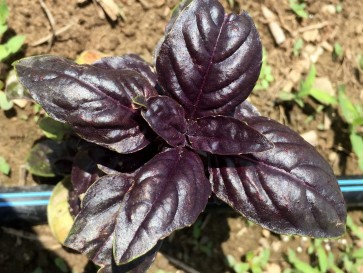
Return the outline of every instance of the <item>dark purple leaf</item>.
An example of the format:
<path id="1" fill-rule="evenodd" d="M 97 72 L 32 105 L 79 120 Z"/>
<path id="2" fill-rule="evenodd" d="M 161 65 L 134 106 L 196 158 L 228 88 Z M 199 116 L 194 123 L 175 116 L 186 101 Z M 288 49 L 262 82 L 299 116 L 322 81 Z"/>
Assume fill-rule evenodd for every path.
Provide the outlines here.
<path id="1" fill-rule="evenodd" d="M 181 146 L 185 146 L 186 142 L 185 135 L 187 128 L 187 124 L 185 118 L 185 112 L 182 106 L 170 97 L 160 96 L 155 96 L 157 97 L 152 97 L 146 100 L 146 111 L 142 113 L 145 120 L 149 123 L 150 127 L 170 145 L 174 147 Z"/>
<path id="2" fill-rule="evenodd" d="M 119 154 L 117 153 L 96 145 L 88 150 L 89 154 L 92 159 L 97 165 L 100 170 L 105 172 L 107 175 L 109 172 L 118 173 L 120 172 L 125 173 L 133 173 L 142 166 L 159 152 L 157 142 L 154 140 L 153 144 L 149 145 L 140 151 L 134 153 L 126 154 Z"/>
<path id="3" fill-rule="evenodd" d="M 165 28 L 165 34 L 158 42 L 156 46 L 154 51 L 153 62 L 154 66 L 156 66 L 156 60 L 159 54 L 159 53 L 161 46 L 165 40 L 166 37 L 172 28 L 176 20 L 179 17 L 180 13 L 194 0 L 184 0 L 177 4 L 177 5 L 174 9 L 171 17 Z"/>
<path id="4" fill-rule="evenodd" d="M 144 123 L 138 111 L 132 107 L 132 99 L 138 96 L 145 96 L 156 95 L 156 91 L 145 78 L 135 71 L 127 70 L 108 70 L 88 65 L 78 65 L 64 58 L 51 56 L 39 56 L 20 60 L 15 65 L 20 81 L 30 92 L 32 96 L 48 113 L 51 117 L 59 121 L 69 123 L 80 137 L 120 153 L 130 153 L 144 148 L 149 142 L 146 135 L 149 130 L 148 126 Z"/>
<path id="5" fill-rule="evenodd" d="M 198 155 L 186 149 L 179 148 L 175 148 L 164 152 L 160 153 L 142 167 L 136 175 L 134 187 L 127 193 L 121 207 L 117 221 L 117 226 L 115 230 L 115 260 L 117 264 L 121 264 L 126 263 L 150 250 L 159 240 L 167 236 L 175 230 L 191 225 L 206 206 L 208 198 L 211 193 L 210 185 L 204 173 L 204 168 L 201 160 Z"/>
<path id="6" fill-rule="evenodd" d="M 190 144 L 193 149 L 204 151 L 215 154 L 226 155 L 233 155 L 264 151 L 273 148 L 273 145 L 260 133 L 245 123 L 231 117 L 217 116 L 212 117 L 204 117 L 191 122 L 187 135 Z"/>
<path id="7" fill-rule="evenodd" d="M 234 118 L 241 120 L 245 119 L 243 118 L 251 117 L 260 116 L 260 114 L 256 107 L 252 104 L 246 100 L 236 107 L 234 113 Z"/>
<path id="8" fill-rule="evenodd" d="M 346 211 L 343 197 L 331 168 L 312 146 L 303 140 L 298 134 L 287 127 L 267 118 L 260 117 L 246 119 L 248 124 L 263 134 L 274 144 L 275 148 L 262 153 L 257 153 L 235 157 L 211 157 L 210 169 L 210 180 L 215 194 L 222 200 L 230 205 L 249 219 L 275 232 L 282 233 L 306 235 L 316 237 L 335 237 L 341 235 L 345 230 Z"/>
<path id="9" fill-rule="evenodd" d="M 157 76 L 152 70 L 149 64 L 143 60 L 140 56 L 133 54 L 129 54 L 127 55 L 111 57 L 106 57 L 99 60 L 93 63 L 94 66 L 105 69 L 123 70 L 128 69 L 133 70 L 139 73 L 145 77 L 149 82 L 153 86 L 155 86 L 157 80 Z"/>
<path id="10" fill-rule="evenodd" d="M 79 151 L 73 159 L 73 163 L 71 175 L 71 180 L 73 187 L 75 191 L 78 195 L 86 192 L 87 189 L 100 177 L 96 162 L 89 156 L 88 151 Z"/>
<path id="11" fill-rule="evenodd" d="M 101 265 L 111 264 L 114 234 L 116 223 L 116 218 L 119 213 L 120 206 L 125 195 L 132 185 L 132 178 L 123 174 L 105 176 L 101 178 L 90 187 L 85 196 L 82 203 L 82 209 L 76 218 L 72 228 L 64 244 L 69 247 L 83 253 L 96 264 Z"/>
<path id="12" fill-rule="evenodd" d="M 162 242 L 163 241 L 159 241 L 156 246 L 149 251 L 145 254 L 126 264 L 117 266 L 113 258 L 111 262 L 111 263 L 102 268 L 98 273 L 126 273 L 124 272 L 133 273 L 145 273 L 154 261 L 156 257 L 156 255 L 161 246 Z"/>
<path id="13" fill-rule="evenodd" d="M 244 12 L 240 15 L 232 14 L 226 15 L 222 6 L 217 0 L 193 1 L 182 10 L 176 19 L 159 50 L 156 62 L 156 67 L 159 81 L 167 93 L 184 107 L 189 118 L 223 114 L 230 114 L 234 108 L 247 98 L 254 86 L 258 78 L 262 59 L 262 48 L 258 33 L 251 18 Z"/>
<path id="14" fill-rule="evenodd" d="M 81 201 L 78 193 L 72 188 L 70 188 L 68 194 L 68 199 L 69 211 L 71 215 L 73 218 L 77 216 L 79 213 L 81 209 Z"/>

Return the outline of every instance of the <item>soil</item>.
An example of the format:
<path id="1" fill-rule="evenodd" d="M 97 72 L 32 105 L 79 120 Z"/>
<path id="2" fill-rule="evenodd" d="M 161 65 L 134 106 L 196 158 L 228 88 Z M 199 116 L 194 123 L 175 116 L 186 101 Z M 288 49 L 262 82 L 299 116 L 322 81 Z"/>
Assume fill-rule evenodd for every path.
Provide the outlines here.
<path id="1" fill-rule="evenodd" d="M 361 174 L 354 154 L 349 143 L 348 128 L 336 107 L 328 107 L 317 113 L 318 103 L 309 99 L 303 109 L 296 104 L 279 102 L 279 93 L 287 87 L 296 75 L 295 83 L 303 79 L 309 70 L 306 53 L 322 50 L 316 61 L 317 77 L 328 77 L 335 91 L 340 84 L 345 84 L 348 96 L 358 103 L 363 100 L 363 85 L 362 72 L 358 67 L 356 57 L 363 52 L 363 2 L 352 0 L 341 2 L 336 0 L 306 1 L 309 19 L 300 20 L 292 13 L 287 0 L 281 1 L 267 0 L 263 1 L 239 0 L 235 3 L 235 10 L 247 10 L 255 21 L 259 29 L 263 45 L 268 53 L 268 63 L 271 67 L 274 80 L 267 90 L 255 90 L 250 99 L 264 115 L 278 120 L 302 134 L 308 132 L 316 132 L 316 138 L 312 140 L 318 150 L 332 166 L 336 175 L 346 175 Z M 46 14 L 39 1 L 30 0 L 8 1 L 11 14 L 9 21 L 9 35 L 14 33 L 26 35 L 26 43 L 22 52 L 13 57 L 7 64 L 20 57 L 42 54 L 55 54 L 74 59 L 85 49 L 95 49 L 111 55 L 135 53 L 152 63 L 153 49 L 162 35 L 167 21 L 178 0 L 115 0 L 122 8 L 124 16 L 115 22 L 101 16 L 93 1 L 72 1 L 48 0 L 44 2 L 54 18 L 56 31 L 67 26 L 67 30 L 46 42 L 34 46 L 39 40 L 53 33 Z M 225 256 L 231 255 L 238 259 L 244 257 L 249 250 L 257 253 L 265 248 L 271 249 L 271 258 L 266 272 L 279 272 L 288 266 L 283 254 L 288 249 L 307 248 L 311 239 L 276 235 L 248 222 L 243 218 L 228 211 L 219 210 L 202 214 L 198 222 L 202 231 L 200 236 L 195 235 L 193 227 L 178 231 L 167 239 L 150 272 L 155 272 L 161 269 L 167 272 L 233 272 L 225 263 Z M 0 228 L 0 271 L 5 273 L 20 272 L 24 273 L 41 272 L 68 272 L 89 273 L 98 271 L 86 258 L 63 248 L 53 239 L 47 225 L 30 228 Z M 35 186 L 33 178 L 23 172 L 27 154 L 30 148 L 42 135 L 36 124 L 37 114 L 30 103 L 23 109 L 15 107 L 10 111 L 0 112 L 0 155 L 6 158 L 11 167 L 11 175 L 0 175 L 0 186 Z M 281 45 L 277 45 L 268 28 L 268 22 L 262 14 L 262 4 L 274 12 L 286 35 L 286 41 Z M 301 55 L 295 56 L 292 51 L 294 44 L 300 36 L 305 40 Z M 337 59 L 332 57 L 332 47 L 337 42 L 344 48 L 344 57 Z M 333 251 L 337 251 L 345 241 L 341 239 L 327 242 Z M 355 223 L 362 223 L 363 215 L 362 211 L 350 211 Z M 343 238 L 358 245 L 363 243 L 347 233 Z M 334 7 L 340 4 L 344 5 L 342 11 L 337 13 Z M 224 0 L 223 5 L 229 10 L 228 1 Z M 60 263 L 65 262 L 66 270 Z M 302 259 L 310 259 L 301 254 Z M 195 270 L 191 271 L 185 265 Z"/>

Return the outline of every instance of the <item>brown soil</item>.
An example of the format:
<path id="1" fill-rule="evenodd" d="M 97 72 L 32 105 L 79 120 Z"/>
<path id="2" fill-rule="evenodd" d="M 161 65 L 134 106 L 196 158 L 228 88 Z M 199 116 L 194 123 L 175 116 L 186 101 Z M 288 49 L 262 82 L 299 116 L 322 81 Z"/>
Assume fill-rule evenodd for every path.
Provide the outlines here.
<path id="1" fill-rule="evenodd" d="M 363 2 L 352 0 L 343 1 L 343 11 L 339 13 L 324 11 L 324 6 L 340 4 L 338 0 L 306 1 L 311 18 L 299 21 L 289 8 L 287 0 L 277 2 L 272 0 L 261 1 L 240 0 L 235 1 L 241 9 L 249 11 L 258 26 L 264 46 L 268 53 L 268 62 L 271 67 L 275 80 L 266 91 L 260 90 L 253 93 L 251 100 L 264 115 L 277 119 L 301 133 L 312 131 L 317 133 L 317 149 L 332 165 L 336 174 L 360 174 L 356 157 L 351 151 L 347 133 L 347 127 L 336 108 L 330 108 L 316 114 L 314 110 L 319 106 L 311 99 L 303 110 L 295 104 L 284 104 L 278 103 L 279 92 L 288 84 L 290 73 L 298 70 L 302 72 L 299 79 L 303 79 L 309 68 L 301 68 L 303 56 L 294 56 L 291 51 L 295 42 L 301 36 L 312 41 L 303 43 L 315 48 L 324 43 L 324 49 L 316 64 L 318 77 L 328 77 L 334 89 L 340 84 L 345 84 L 348 96 L 356 102 L 361 102 L 363 97 L 362 71 L 357 68 L 356 56 L 363 53 Z M 95 49 L 111 55 L 121 55 L 127 53 L 138 53 L 148 61 L 152 61 L 153 49 L 163 33 L 165 25 L 177 0 L 156 0 L 150 1 L 114 0 L 123 6 L 124 19 L 116 22 L 101 18 L 91 0 L 79 5 L 76 1 L 44 0 L 55 20 L 56 30 L 66 26 L 70 26 L 68 30 L 57 36 L 54 41 L 32 46 L 38 40 L 51 34 L 50 25 L 45 13 L 38 1 L 30 0 L 9 1 L 11 14 L 9 24 L 12 32 L 26 35 L 26 44 L 22 53 L 15 58 L 40 54 L 57 54 L 73 59 L 85 49 Z M 192 228 L 177 232 L 167 239 L 150 272 L 156 272 L 159 268 L 169 272 L 188 272 L 180 266 L 180 262 L 202 272 L 233 272 L 226 266 L 225 255 L 231 255 L 238 259 L 251 250 L 257 252 L 264 248 L 269 248 L 273 251 L 270 263 L 286 269 L 287 265 L 282 254 L 284 250 L 301 246 L 305 249 L 309 241 L 296 237 L 281 240 L 281 236 L 272 234 L 255 225 L 251 225 L 242 218 L 229 212 L 219 211 L 201 215 L 202 236 L 194 237 Z M 87 273 L 96 272 L 96 268 L 81 255 L 72 253 L 62 248 L 52 239 L 47 226 L 40 226 L 30 229 L 0 229 L 0 271 L 6 273 L 18 272 L 30 273 L 40 267 L 45 272 L 63 272 L 54 263 L 60 256 L 66 263 L 70 272 Z M 15 108 L 9 112 L 0 112 L 0 154 L 8 160 L 12 170 L 10 176 L 0 175 L 0 185 L 35 185 L 30 175 L 24 176 L 24 166 L 27 153 L 35 141 L 42 136 L 34 120 L 35 114 L 30 103 L 25 109 Z M 262 3 L 278 15 L 278 21 L 285 31 L 287 39 L 281 46 L 276 45 L 268 29 L 267 22 L 261 11 Z M 328 48 L 338 41 L 344 49 L 344 57 L 339 60 L 334 60 Z M 357 223 L 362 223 L 363 213 L 359 211 L 350 214 Z M 339 248 L 339 241 L 330 241 L 333 250 Z M 170 257 L 178 261 L 179 265 L 173 265 L 168 261 Z M 313 26 L 316 31 L 307 34 L 307 26 Z M 314 119 L 307 123 L 310 115 L 314 115 Z M 227 7 L 227 0 L 221 2 Z M 327 119 L 331 121 L 324 128 Z M 349 234 L 345 237 L 351 242 Z"/>

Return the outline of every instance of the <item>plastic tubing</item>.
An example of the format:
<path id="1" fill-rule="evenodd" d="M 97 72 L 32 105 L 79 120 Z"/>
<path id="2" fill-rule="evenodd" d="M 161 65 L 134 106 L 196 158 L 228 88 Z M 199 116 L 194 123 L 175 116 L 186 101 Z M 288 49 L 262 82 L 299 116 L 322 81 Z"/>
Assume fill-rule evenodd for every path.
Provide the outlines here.
<path id="1" fill-rule="evenodd" d="M 30 187 L 20 187 L 0 188 L 0 225 L 30 225 L 44 223 L 46 222 L 46 216 L 47 206 L 52 192 L 53 186 L 43 185 L 42 186 Z M 347 177 L 338 177 L 338 183 L 343 194 L 348 208 L 363 208 L 363 176 L 347 176 Z M 225 207 L 220 205 L 211 204 L 208 209 L 214 209 L 220 207 Z"/>

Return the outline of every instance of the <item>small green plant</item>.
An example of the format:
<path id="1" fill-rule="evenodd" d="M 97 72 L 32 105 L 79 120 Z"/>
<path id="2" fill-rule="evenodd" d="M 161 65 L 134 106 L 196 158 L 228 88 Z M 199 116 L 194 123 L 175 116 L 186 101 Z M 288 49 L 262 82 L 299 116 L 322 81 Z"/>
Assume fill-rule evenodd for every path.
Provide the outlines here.
<path id="1" fill-rule="evenodd" d="M 339 254 L 335 254 L 331 251 L 327 251 L 324 246 L 324 241 L 321 239 L 312 239 L 311 244 L 307 250 L 307 254 L 309 255 L 311 261 L 307 262 L 301 260 L 293 250 L 289 249 L 286 257 L 291 266 L 291 268 L 285 270 L 284 273 L 324 273 L 329 272 L 342 273 L 346 272 L 353 273 L 357 273 L 361 272 L 361 267 L 363 264 L 363 248 L 358 248 L 353 244 L 345 244 L 344 248 L 341 247 Z M 351 235 L 360 239 L 363 239 L 363 233 L 349 215 L 347 218 L 347 226 Z"/>
<path id="2" fill-rule="evenodd" d="M 10 101 L 8 99 L 5 93 L 6 92 L 0 91 L 0 109 L 5 111 L 9 110 L 13 107 L 13 103 Z"/>
<path id="3" fill-rule="evenodd" d="M 13 54 L 14 54 L 20 50 L 22 45 L 23 45 L 25 38 L 25 36 L 21 35 L 17 35 L 12 37 L 3 44 L 0 44 L 0 61 L 3 61 Z M 3 34 L 7 31 L 8 27 L 7 22 L 9 14 L 9 10 L 5 0 L 0 0 L 0 39 L 2 39 Z"/>
<path id="4" fill-rule="evenodd" d="M 60 269 L 61 272 L 65 273 L 69 272 L 68 266 L 67 265 L 65 261 L 61 258 L 57 257 L 58 258 L 55 258 L 54 262 L 56 266 Z"/>
<path id="5" fill-rule="evenodd" d="M 302 18 L 307 19 L 309 15 L 308 13 L 305 9 L 307 4 L 302 1 L 296 0 L 289 0 L 289 6 L 292 11 L 299 17 Z"/>
<path id="6" fill-rule="evenodd" d="M 361 70 L 363 70 L 363 55 L 361 54 L 360 53 L 357 57 L 358 68 Z"/>
<path id="7" fill-rule="evenodd" d="M 213 245 L 211 241 L 203 241 L 202 236 L 203 221 L 202 221 L 199 219 L 198 219 L 193 226 L 192 229 L 193 238 L 192 243 L 194 247 L 195 248 L 199 251 L 203 253 L 208 256 L 210 256 L 212 255 L 212 251 Z"/>
<path id="8" fill-rule="evenodd" d="M 336 13 L 341 13 L 343 10 L 343 3 L 339 2 L 341 3 L 338 3 L 335 7 Z"/>
<path id="9" fill-rule="evenodd" d="M 8 163 L 4 157 L 0 156 L 0 172 L 6 175 L 9 175 L 10 171 L 11 170 L 9 165 Z"/>
<path id="10" fill-rule="evenodd" d="M 227 255 L 227 262 L 229 267 L 233 269 L 236 273 L 242 273 L 247 272 L 258 273 L 262 273 L 268 262 L 270 255 L 270 251 L 269 249 L 265 249 L 261 251 L 259 255 L 255 255 L 255 253 L 251 251 L 246 254 L 245 260 L 244 262 L 238 261 L 232 256 L 231 255 Z"/>
<path id="11" fill-rule="evenodd" d="M 270 65 L 268 64 L 267 59 L 267 53 L 264 47 L 263 50 L 262 65 L 260 75 L 255 87 L 255 90 L 264 90 L 268 89 L 270 85 L 274 80 L 274 78 L 272 74 L 272 69 Z"/>
<path id="12" fill-rule="evenodd" d="M 342 58 L 344 54 L 344 50 L 340 43 L 336 42 L 334 45 L 333 50 L 333 58 L 336 60 L 342 59 Z"/>
<path id="13" fill-rule="evenodd" d="M 300 55 L 302 48 L 304 44 L 303 40 L 304 39 L 300 38 L 296 40 L 293 47 L 293 55 L 296 57 Z"/>
<path id="14" fill-rule="evenodd" d="M 231 8 L 235 8 L 234 7 L 236 3 L 235 2 L 235 0 L 227 0 L 228 3 Z"/>
<path id="15" fill-rule="evenodd" d="M 345 87 L 340 85 L 338 99 L 340 108 L 344 119 L 349 125 L 349 134 L 353 152 L 357 155 L 358 159 L 358 164 L 360 169 L 363 170 L 363 138 L 360 130 L 363 124 L 363 110 L 361 105 L 355 104 L 351 101 L 345 93 Z"/>
<path id="16" fill-rule="evenodd" d="M 284 91 L 280 92 L 280 99 L 283 101 L 295 101 L 300 107 L 304 107 L 304 99 L 309 96 L 313 97 L 317 101 L 322 104 L 327 105 L 335 105 L 337 102 L 335 97 L 327 93 L 326 91 L 314 88 L 314 84 L 316 77 L 316 69 L 314 65 L 312 65 L 308 74 L 305 80 L 301 81 L 299 88 L 296 93 L 286 92 Z"/>

